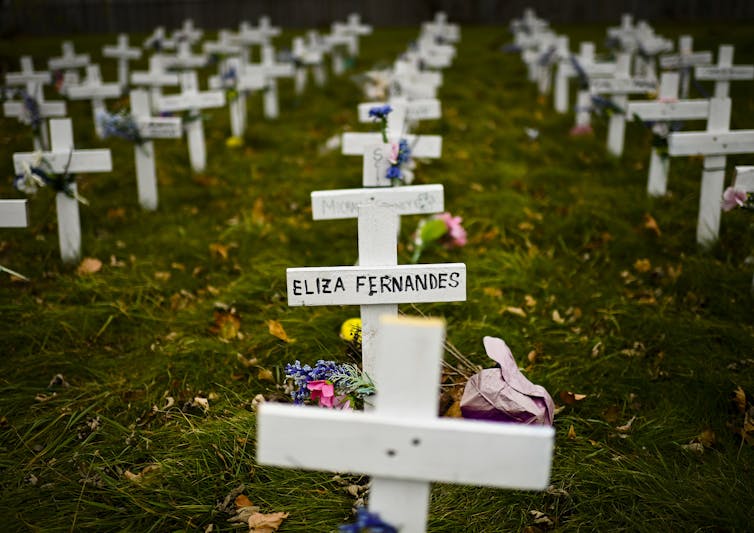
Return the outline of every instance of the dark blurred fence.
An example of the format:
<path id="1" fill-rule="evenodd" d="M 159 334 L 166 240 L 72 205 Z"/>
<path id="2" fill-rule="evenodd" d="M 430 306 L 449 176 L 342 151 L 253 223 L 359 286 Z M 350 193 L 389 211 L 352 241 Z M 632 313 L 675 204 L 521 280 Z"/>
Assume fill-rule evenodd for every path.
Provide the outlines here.
<path id="1" fill-rule="evenodd" d="M 328 26 L 333 20 L 342 20 L 351 12 L 360 12 L 364 21 L 379 27 L 390 26 L 414 26 L 430 18 L 435 11 L 442 10 L 447 12 L 451 21 L 468 24 L 501 25 L 520 15 L 528 5 L 553 23 L 618 23 L 621 13 L 629 12 L 640 18 L 655 22 L 754 21 L 754 0 L 443 0 L 0 0 L 0 35 L 19 34 L 102 33 L 119 32 L 149 32 L 158 25 L 171 29 L 177 27 L 184 18 L 193 18 L 198 27 L 208 29 L 235 28 L 240 20 L 256 21 L 260 15 L 269 14 L 274 24 L 286 28 L 307 28 Z"/>

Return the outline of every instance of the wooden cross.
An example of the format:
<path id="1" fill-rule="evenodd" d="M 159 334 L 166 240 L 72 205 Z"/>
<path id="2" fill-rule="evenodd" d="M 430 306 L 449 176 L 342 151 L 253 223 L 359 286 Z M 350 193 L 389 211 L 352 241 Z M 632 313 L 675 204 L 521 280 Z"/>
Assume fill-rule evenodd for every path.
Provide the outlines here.
<path id="1" fill-rule="evenodd" d="M 172 72 L 166 72 L 163 66 L 161 54 L 154 54 L 149 59 L 149 71 L 136 71 L 131 74 L 131 83 L 136 86 L 145 86 L 150 88 L 150 100 L 152 111 L 158 111 L 157 104 L 162 95 L 162 87 L 179 85 L 180 81 L 179 74 Z"/>
<path id="2" fill-rule="evenodd" d="M 545 65 L 540 65 L 538 76 L 538 90 L 540 95 L 546 95 L 550 93 L 552 82 L 552 64 L 559 64 L 562 60 L 570 58 L 571 54 L 569 49 L 570 43 L 568 36 L 557 36 L 551 47 L 540 56 L 540 60 L 544 59 L 543 55 L 552 54 L 553 56 L 552 61 L 547 61 Z"/>
<path id="3" fill-rule="evenodd" d="M 200 114 L 201 109 L 220 107 L 225 105 L 225 92 L 220 90 L 199 92 L 196 71 L 186 71 L 181 74 L 182 91 L 180 94 L 163 96 L 158 100 L 158 110 L 168 112 L 187 111 L 192 115 L 191 119 L 183 123 L 187 133 L 189 156 L 192 168 L 196 172 L 202 172 L 206 166 L 206 149 L 204 137 L 203 120 Z"/>
<path id="4" fill-rule="evenodd" d="M 644 94 L 656 91 L 657 83 L 655 79 L 641 78 L 630 78 L 630 54 L 622 53 L 617 56 L 615 76 L 611 78 L 598 78 L 590 79 L 590 91 L 594 94 L 609 94 L 614 104 L 622 110 L 625 110 L 628 100 L 628 94 Z M 624 112 L 615 112 L 610 116 L 608 128 L 608 151 L 617 156 L 621 156 L 624 148 L 625 126 L 626 117 Z"/>
<path id="5" fill-rule="evenodd" d="M 382 519 L 405 533 L 425 532 L 432 482 L 439 482 L 514 489 L 541 490 L 548 486 L 555 430 L 551 427 L 445 418 L 437 417 L 445 325 L 443 320 L 434 318 L 384 317 L 381 322 L 378 338 L 378 360 L 374 379 L 378 392 L 375 408 L 369 412 L 348 412 L 311 406 L 297 406 L 267 402 L 260 405 L 258 414 L 257 463 L 275 466 L 343 472 L 363 473 L 372 476 L 369 497 L 369 511 L 378 513 Z M 294 433 L 305 438 L 289 438 Z"/>
<path id="6" fill-rule="evenodd" d="M 336 22 L 331 25 L 331 33 L 323 37 L 325 44 L 331 53 L 332 67 L 333 74 L 337 76 L 342 75 L 345 71 L 345 59 L 341 50 L 344 46 L 348 54 L 353 48 L 353 43 L 357 40 L 357 36 L 351 33 L 345 32 L 342 25 L 338 26 Z"/>
<path id="7" fill-rule="evenodd" d="M 102 56 L 110 58 L 114 58 L 118 60 L 118 82 L 124 89 L 128 86 L 129 78 L 129 61 L 140 59 L 142 54 L 141 50 L 136 47 L 129 47 L 129 36 L 124 33 L 118 34 L 117 46 L 107 45 L 102 48 Z"/>
<path id="8" fill-rule="evenodd" d="M 31 56 L 21 56 L 21 72 L 11 73 L 6 74 L 6 83 L 10 86 L 24 85 L 27 95 L 36 100 L 40 121 L 39 128 L 39 135 L 34 135 L 33 141 L 35 150 L 49 149 L 49 139 L 46 120 L 48 118 L 64 117 L 67 112 L 65 101 L 44 101 L 43 84 L 51 82 L 51 76 L 49 71 L 34 71 L 33 63 Z M 12 100 L 3 103 L 3 114 L 8 117 L 15 117 L 20 121 L 26 123 L 33 120 L 25 102 Z"/>
<path id="9" fill-rule="evenodd" d="M 539 59 L 544 51 L 548 49 L 556 39 L 556 34 L 548 28 L 545 28 L 540 32 L 529 35 L 523 34 L 517 41 L 522 50 L 521 54 L 521 58 L 527 67 L 527 77 L 530 82 L 537 82 L 539 78 Z"/>
<path id="10" fill-rule="evenodd" d="M 194 44 L 201 40 L 203 32 L 202 30 L 195 28 L 194 24 L 192 19 L 184 19 L 182 27 L 173 32 L 172 39 L 177 42 L 186 42 L 190 44 Z"/>
<path id="11" fill-rule="evenodd" d="M 247 125 L 247 109 L 246 95 L 248 91 L 265 89 L 266 81 L 263 69 L 252 66 L 244 67 L 242 60 L 238 57 L 226 59 L 225 64 L 226 72 L 222 75 L 210 77 L 209 82 L 210 89 L 235 89 L 236 93 L 235 97 L 229 101 L 231 131 L 233 136 L 239 137 L 243 135 Z"/>
<path id="12" fill-rule="evenodd" d="M 323 49 L 317 41 L 318 37 L 312 32 L 308 32 L 306 41 L 301 37 L 297 37 L 293 38 L 292 54 L 296 61 L 294 77 L 294 90 L 297 95 L 302 95 L 306 87 L 308 69 L 311 69 L 317 85 L 322 86 L 326 83 L 326 76 L 323 65 Z"/>
<path id="13" fill-rule="evenodd" d="M 406 135 L 404 130 L 408 109 L 407 105 L 397 105 L 390 114 L 388 124 L 388 143 L 384 143 L 381 132 L 367 133 L 345 132 L 342 137 L 342 154 L 347 155 L 358 155 L 363 157 L 363 186 L 367 187 L 382 186 L 391 186 L 393 181 L 386 177 L 391 147 L 390 142 L 397 142 L 404 137 L 411 148 L 411 157 L 440 158 L 442 150 L 442 137 L 434 135 Z"/>
<path id="14" fill-rule="evenodd" d="M 227 30 L 219 30 L 217 41 L 205 41 L 202 46 L 204 54 L 210 56 L 215 55 L 220 57 L 218 64 L 218 74 L 222 75 L 228 69 L 227 64 L 228 57 L 241 56 L 242 52 L 242 46 L 234 42 L 234 38 L 231 32 Z"/>
<path id="15" fill-rule="evenodd" d="M 410 56 L 416 56 L 427 68 L 438 69 L 448 68 L 456 54 L 455 46 L 448 44 L 439 44 L 433 35 L 427 34 L 421 34 L 415 44 L 415 48 L 406 53 Z"/>
<path id="16" fill-rule="evenodd" d="M 704 99 L 690 100 L 678 100 L 679 72 L 667 72 L 662 74 L 657 101 L 633 101 L 628 103 L 626 114 L 630 117 L 637 116 L 643 121 L 667 123 L 672 121 L 699 120 L 707 120 L 709 112 L 709 101 Z M 647 188 L 649 196 L 662 196 L 666 194 L 670 159 L 666 156 L 663 157 L 657 147 L 653 146 L 651 150 Z"/>
<path id="17" fill-rule="evenodd" d="M 357 13 L 352 13 L 348 15 L 346 23 L 334 22 L 331 27 L 334 34 L 336 33 L 353 36 L 355 40 L 349 41 L 349 54 L 353 57 L 358 56 L 359 52 L 359 37 L 371 34 L 373 29 L 372 26 L 361 23 L 360 15 Z"/>
<path id="18" fill-rule="evenodd" d="M 680 94 L 682 98 L 687 98 L 689 93 L 690 79 L 691 75 L 690 68 L 701 65 L 710 65 L 712 62 L 712 51 L 693 51 L 693 37 L 689 35 L 683 35 L 679 37 L 678 53 L 660 56 L 660 64 L 661 68 L 678 70 L 681 74 L 681 81 Z"/>
<path id="19" fill-rule="evenodd" d="M 569 108 L 569 79 L 576 76 L 577 73 L 570 56 L 566 57 L 561 57 L 556 68 L 554 106 L 556 111 L 560 113 L 566 113 Z M 599 62 L 595 61 L 595 45 L 591 42 L 580 42 L 579 54 L 574 58 L 582 69 L 589 79 L 593 78 L 614 76 L 615 70 L 615 62 Z"/>
<path id="20" fill-rule="evenodd" d="M 66 173 L 75 174 L 112 171 L 111 153 L 109 149 L 79 150 L 74 149 L 71 119 L 50 119 L 51 147 L 50 152 L 13 153 L 14 169 L 17 175 L 24 171 L 24 164 L 35 165 L 40 156 L 49 163 L 52 171 L 57 174 Z M 81 255 L 81 234 L 78 201 L 60 190 L 56 195 L 56 205 L 60 251 L 63 262 L 70 263 L 78 261 Z M 69 185 L 71 193 L 75 195 L 77 191 L 75 182 Z"/>
<path id="21" fill-rule="evenodd" d="M 694 71 L 696 80 L 715 81 L 714 97 L 719 98 L 723 98 L 728 96 L 730 81 L 746 80 L 750 80 L 754 79 L 754 65 L 733 65 L 734 46 L 730 45 L 720 45 L 718 55 L 718 61 L 717 65 L 703 66 L 696 66 Z"/>
<path id="22" fill-rule="evenodd" d="M 130 92 L 130 101 L 131 113 L 138 126 L 140 135 L 144 141 L 134 146 L 135 163 L 139 203 L 144 209 L 152 211 L 157 208 L 158 200 L 155 157 L 152 139 L 167 138 L 180 138 L 183 133 L 180 117 L 152 117 L 150 113 L 150 106 L 148 93 L 144 90 L 136 89 Z"/>
<path id="23" fill-rule="evenodd" d="M 155 51 L 159 53 L 165 50 L 171 50 L 176 48 L 176 41 L 167 38 L 165 28 L 161 26 L 157 26 L 154 30 L 145 40 L 142 46 L 146 49 Z"/>
<path id="24" fill-rule="evenodd" d="M 177 53 L 174 55 L 161 54 L 161 60 L 163 68 L 168 69 L 181 70 L 189 70 L 204 67 L 207 63 L 207 54 L 193 54 L 191 50 L 191 42 L 187 40 L 183 40 L 178 43 L 177 48 Z"/>
<path id="25" fill-rule="evenodd" d="M 48 61 L 48 66 L 51 71 L 60 70 L 64 71 L 63 83 L 59 89 L 64 95 L 68 85 L 76 85 L 79 81 L 79 76 L 78 69 L 84 68 L 89 64 L 90 60 L 89 54 L 76 54 L 75 51 L 73 41 L 64 41 L 62 44 L 62 56 L 50 58 Z"/>
<path id="26" fill-rule="evenodd" d="M 727 98 L 712 98 L 710 103 L 709 115 L 706 132 L 671 133 L 668 137 L 668 150 L 670 156 L 704 156 L 697 235 L 697 242 L 706 248 L 717 240 L 719 233 L 721 207 L 720 202 L 723 190 L 727 155 L 754 153 L 754 130 L 745 130 L 729 131 L 731 111 L 731 100 Z"/>
<path id="27" fill-rule="evenodd" d="M 103 133 L 102 128 L 97 116 L 106 111 L 104 99 L 119 98 L 122 94 L 122 86 L 117 83 L 103 83 L 101 77 L 99 65 L 95 64 L 86 66 L 86 77 L 82 84 L 69 86 L 67 92 L 68 98 L 72 100 L 91 100 L 92 114 L 96 133 L 98 138 L 103 138 Z"/>
<path id="28" fill-rule="evenodd" d="M 447 13 L 439 11 L 441 12 L 436 12 L 433 21 L 423 23 L 421 28 L 423 32 L 430 34 L 446 43 L 455 43 L 460 41 L 460 25 L 447 23 Z"/>

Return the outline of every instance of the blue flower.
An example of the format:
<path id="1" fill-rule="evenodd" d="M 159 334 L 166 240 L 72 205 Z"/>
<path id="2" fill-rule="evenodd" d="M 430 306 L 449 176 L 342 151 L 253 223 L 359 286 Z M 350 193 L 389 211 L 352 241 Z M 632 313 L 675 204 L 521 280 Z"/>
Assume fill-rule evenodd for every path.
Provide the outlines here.
<path id="1" fill-rule="evenodd" d="M 391 165 L 388 169 L 386 175 L 387 179 L 400 179 L 401 177 L 401 171 L 399 166 L 395 165 Z"/>
<path id="2" fill-rule="evenodd" d="M 392 111 L 392 107 L 386 104 L 386 105 L 372 107 L 369 111 L 368 116 L 372 118 L 382 119 L 386 119 L 388 114 Z"/>
<path id="3" fill-rule="evenodd" d="M 338 528 L 341 533 L 360 533 L 365 530 L 375 533 L 398 533 L 398 530 L 393 526 L 382 521 L 377 513 L 370 513 L 365 507 L 360 507 L 357 511 L 357 518 L 355 523 L 343 525 Z"/>
<path id="4" fill-rule="evenodd" d="M 399 150 L 397 160 L 397 164 L 400 165 L 407 163 L 411 156 L 411 150 L 407 140 L 402 138 L 399 142 Z"/>

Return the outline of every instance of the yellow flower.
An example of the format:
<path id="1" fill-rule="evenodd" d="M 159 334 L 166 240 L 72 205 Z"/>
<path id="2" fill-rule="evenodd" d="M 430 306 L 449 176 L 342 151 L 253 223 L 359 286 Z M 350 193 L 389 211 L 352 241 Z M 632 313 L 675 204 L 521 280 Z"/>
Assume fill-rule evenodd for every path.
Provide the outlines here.
<path id="1" fill-rule="evenodd" d="M 244 144 L 242 138 L 237 136 L 232 136 L 228 138 L 227 138 L 225 143 L 227 148 L 236 148 L 240 147 Z"/>

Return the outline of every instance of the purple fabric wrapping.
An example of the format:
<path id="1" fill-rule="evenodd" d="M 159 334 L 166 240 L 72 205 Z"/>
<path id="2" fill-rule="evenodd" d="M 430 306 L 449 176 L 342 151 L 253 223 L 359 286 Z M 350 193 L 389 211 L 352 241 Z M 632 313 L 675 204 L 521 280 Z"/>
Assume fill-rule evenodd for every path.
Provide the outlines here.
<path id="1" fill-rule="evenodd" d="M 484 336 L 484 344 L 487 355 L 499 364 L 500 368 L 485 369 L 471 377 L 467 383 L 460 404 L 462 414 L 464 418 L 541 425 L 552 425 L 554 416 L 554 402 L 544 387 L 532 383 L 520 372 L 510 349 L 502 339 Z"/>

